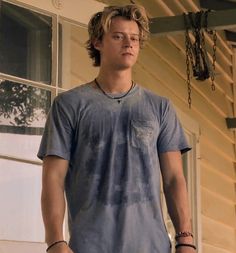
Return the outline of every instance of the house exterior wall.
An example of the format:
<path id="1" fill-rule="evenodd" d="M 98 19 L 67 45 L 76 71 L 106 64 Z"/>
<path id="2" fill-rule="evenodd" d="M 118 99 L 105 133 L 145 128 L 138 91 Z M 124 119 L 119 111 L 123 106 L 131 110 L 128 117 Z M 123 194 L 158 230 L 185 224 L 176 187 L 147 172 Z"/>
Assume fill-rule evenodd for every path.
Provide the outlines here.
<path id="1" fill-rule="evenodd" d="M 192 102 L 191 109 L 189 109 L 187 96 L 185 52 L 184 35 L 170 35 L 163 37 L 158 37 L 152 36 L 145 47 L 142 51 L 133 72 L 135 81 L 148 88 L 160 95 L 165 96 L 170 98 L 176 107 L 198 123 L 200 130 L 199 147 L 200 145 L 199 167 L 200 171 L 201 213 L 200 220 L 202 231 L 201 230 L 202 253 L 234 253 L 236 248 L 236 196 L 235 192 L 236 186 L 235 157 L 235 133 L 231 130 L 227 129 L 225 118 L 235 116 L 234 105 L 234 92 L 235 80 L 233 76 L 232 66 L 233 50 L 225 43 L 223 32 L 218 32 L 216 75 L 215 81 L 216 91 L 211 91 L 211 83 L 209 80 L 201 82 L 192 79 Z M 33 0 L 20 0 L 16 2 L 42 9 L 82 23 L 87 23 L 90 14 L 102 7 L 101 3 L 127 3 L 130 1 L 79 1 L 75 0 L 63 1 L 61 9 L 57 9 L 53 6 L 51 1 L 43 0 L 39 1 Z M 197 11 L 198 1 L 182 1 L 181 6 L 175 1 L 168 1 L 164 4 L 159 1 L 151 1 L 135 1 L 144 5 L 151 16 L 163 16 L 183 13 L 183 7 L 189 11 Z M 12 249 L 16 243 L 19 250 L 21 247 L 23 252 L 31 252 L 33 251 L 24 249 L 33 245 L 27 243 L 0 241 L 0 253 L 11 252 L 16 252 Z M 34 251 L 39 252 L 46 246 L 40 241 Z M 207 39 L 207 47 L 211 49 L 212 43 Z M 84 10 L 88 10 L 87 14 Z"/>

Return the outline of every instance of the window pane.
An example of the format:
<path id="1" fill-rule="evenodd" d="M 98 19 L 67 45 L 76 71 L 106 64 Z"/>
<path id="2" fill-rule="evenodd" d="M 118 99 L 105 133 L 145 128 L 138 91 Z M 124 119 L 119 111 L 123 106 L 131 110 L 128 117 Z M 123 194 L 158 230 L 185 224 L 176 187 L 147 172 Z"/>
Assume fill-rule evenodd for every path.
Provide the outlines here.
<path id="1" fill-rule="evenodd" d="M 2 2 L 0 20 L 0 72 L 11 75 L 36 81 L 39 81 L 50 85 L 51 79 L 51 36 L 52 18 L 5 2 Z"/>
<path id="2" fill-rule="evenodd" d="M 36 159 L 36 154 L 45 123 L 51 100 L 51 96 L 50 92 L 37 88 L 7 81 L 3 81 L 0 85 L 0 153 L 3 154 L 15 156 L 27 159 Z"/>
<path id="3" fill-rule="evenodd" d="M 11 81 L 5 81 L 0 84 L 0 154 L 5 155 L 17 156 L 23 159 L 37 159 L 36 156 L 47 115 L 50 105 L 51 95 L 49 91 L 47 91 L 22 84 L 10 82 Z"/>
<path id="4" fill-rule="evenodd" d="M 68 89 L 78 85 L 92 80 L 97 76 L 98 68 L 93 67 L 92 61 L 89 57 L 86 49 L 85 44 L 88 38 L 87 29 L 71 23 L 61 19 L 60 24 L 60 35 L 59 46 L 60 50 L 59 51 L 60 66 L 59 75 L 60 73 L 59 80 L 59 86 L 63 88 Z"/>
<path id="5" fill-rule="evenodd" d="M 14 126 L 18 126 L 27 131 L 26 127 L 43 127 L 45 123 L 46 116 L 48 112 L 50 105 L 50 92 L 45 90 L 29 86 L 22 84 L 9 81 L 3 81 L 0 85 L 0 121 L 1 125 Z"/>
<path id="6" fill-rule="evenodd" d="M 40 204 L 41 180 L 41 166 L 0 159 L 0 201 L 1 205 L 0 212 L 1 227 L 0 232 L 0 240 L 30 241 L 40 242 L 44 242 L 44 232 Z"/>

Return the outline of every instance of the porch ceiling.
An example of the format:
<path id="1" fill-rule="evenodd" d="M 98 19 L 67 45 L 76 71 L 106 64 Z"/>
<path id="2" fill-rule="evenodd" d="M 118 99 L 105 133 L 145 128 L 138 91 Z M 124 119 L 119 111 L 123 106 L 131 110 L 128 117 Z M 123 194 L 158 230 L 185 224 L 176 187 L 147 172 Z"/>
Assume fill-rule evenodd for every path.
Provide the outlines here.
<path id="1" fill-rule="evenodd" d="M 235 10 L 235 12 L 234 16 L 236 17 L 236 1 L 234 0 L 200 0 L 200 7 L 202 8 L 209 9 L 217 11 L 227 10 L 232 11 L 230 10 Z M 226 29 L 225 30 L 226 40 L 234 46 L 236 46 L 236 22 L 233 24 L 235 24 L 234 27 Z"/>

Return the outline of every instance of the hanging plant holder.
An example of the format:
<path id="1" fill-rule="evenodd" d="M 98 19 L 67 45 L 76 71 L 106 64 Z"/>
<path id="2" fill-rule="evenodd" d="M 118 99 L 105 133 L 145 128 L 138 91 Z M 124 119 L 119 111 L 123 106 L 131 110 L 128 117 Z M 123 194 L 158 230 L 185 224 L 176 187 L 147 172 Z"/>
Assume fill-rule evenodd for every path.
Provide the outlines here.
<path id="1" fill-rule="evenodd" d="M 188 89 L 188 102 L 190 109 L 192 103 L 191 94 L 192 88 L 190 79 L 191 75 L 190 67 L 192 70 L 192 75 L 196 80 L 200 81 L 204 81 L 210 78 L 211 80 L 211 87 L 214 92 L 215 86 L 214 82 L 215 78 L 216 47 L 217 35 L 215 30 L 208 30 L 208 16 L 209 10 L 206 11 L 201 11 L 196 13 L 190 12 L 187 14 L 183 13 L 184 19 L 185 29 L 185 39 L 186 61 L 187 87 Z M 205 33 L 206 33 L 212 36 L 213 44 L 212 63 L 210 60 L 206 49 L 205 40 Z"/>

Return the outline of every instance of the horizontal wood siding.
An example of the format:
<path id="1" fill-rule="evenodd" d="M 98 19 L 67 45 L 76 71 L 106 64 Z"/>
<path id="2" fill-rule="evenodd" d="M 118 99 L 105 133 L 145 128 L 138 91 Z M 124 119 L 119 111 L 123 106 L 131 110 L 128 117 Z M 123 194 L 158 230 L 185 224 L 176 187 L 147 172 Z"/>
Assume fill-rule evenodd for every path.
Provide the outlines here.
<path id="1" fill-rule="evenodd" d="M 204 216 L 208 217 L 226 225 L 234 230 L 236 222 L 234 208 L 234 203 L 228 200 L 225 196 L 221 198 L 218 197 L 217 193 L 213 193 L 212 191 L 205 187 L 202 187 L 201 191 L 202 199 L 202 212 Z M 225 186 L 221 185 L 221 188 Z"/>
<path id="2" fill-rule="evenodd" d="M 220 249 L 224 249 L 229 251 L 230 252 L 235 252 L 236 246 L 235 235 L 236 237 L 235 231 L 236 230 L 224 224 L 207 217 L 203 216 L 202 215 L 203 239 L 202 237 L 203 243 L 204 243 L 208 244 Z"/>

